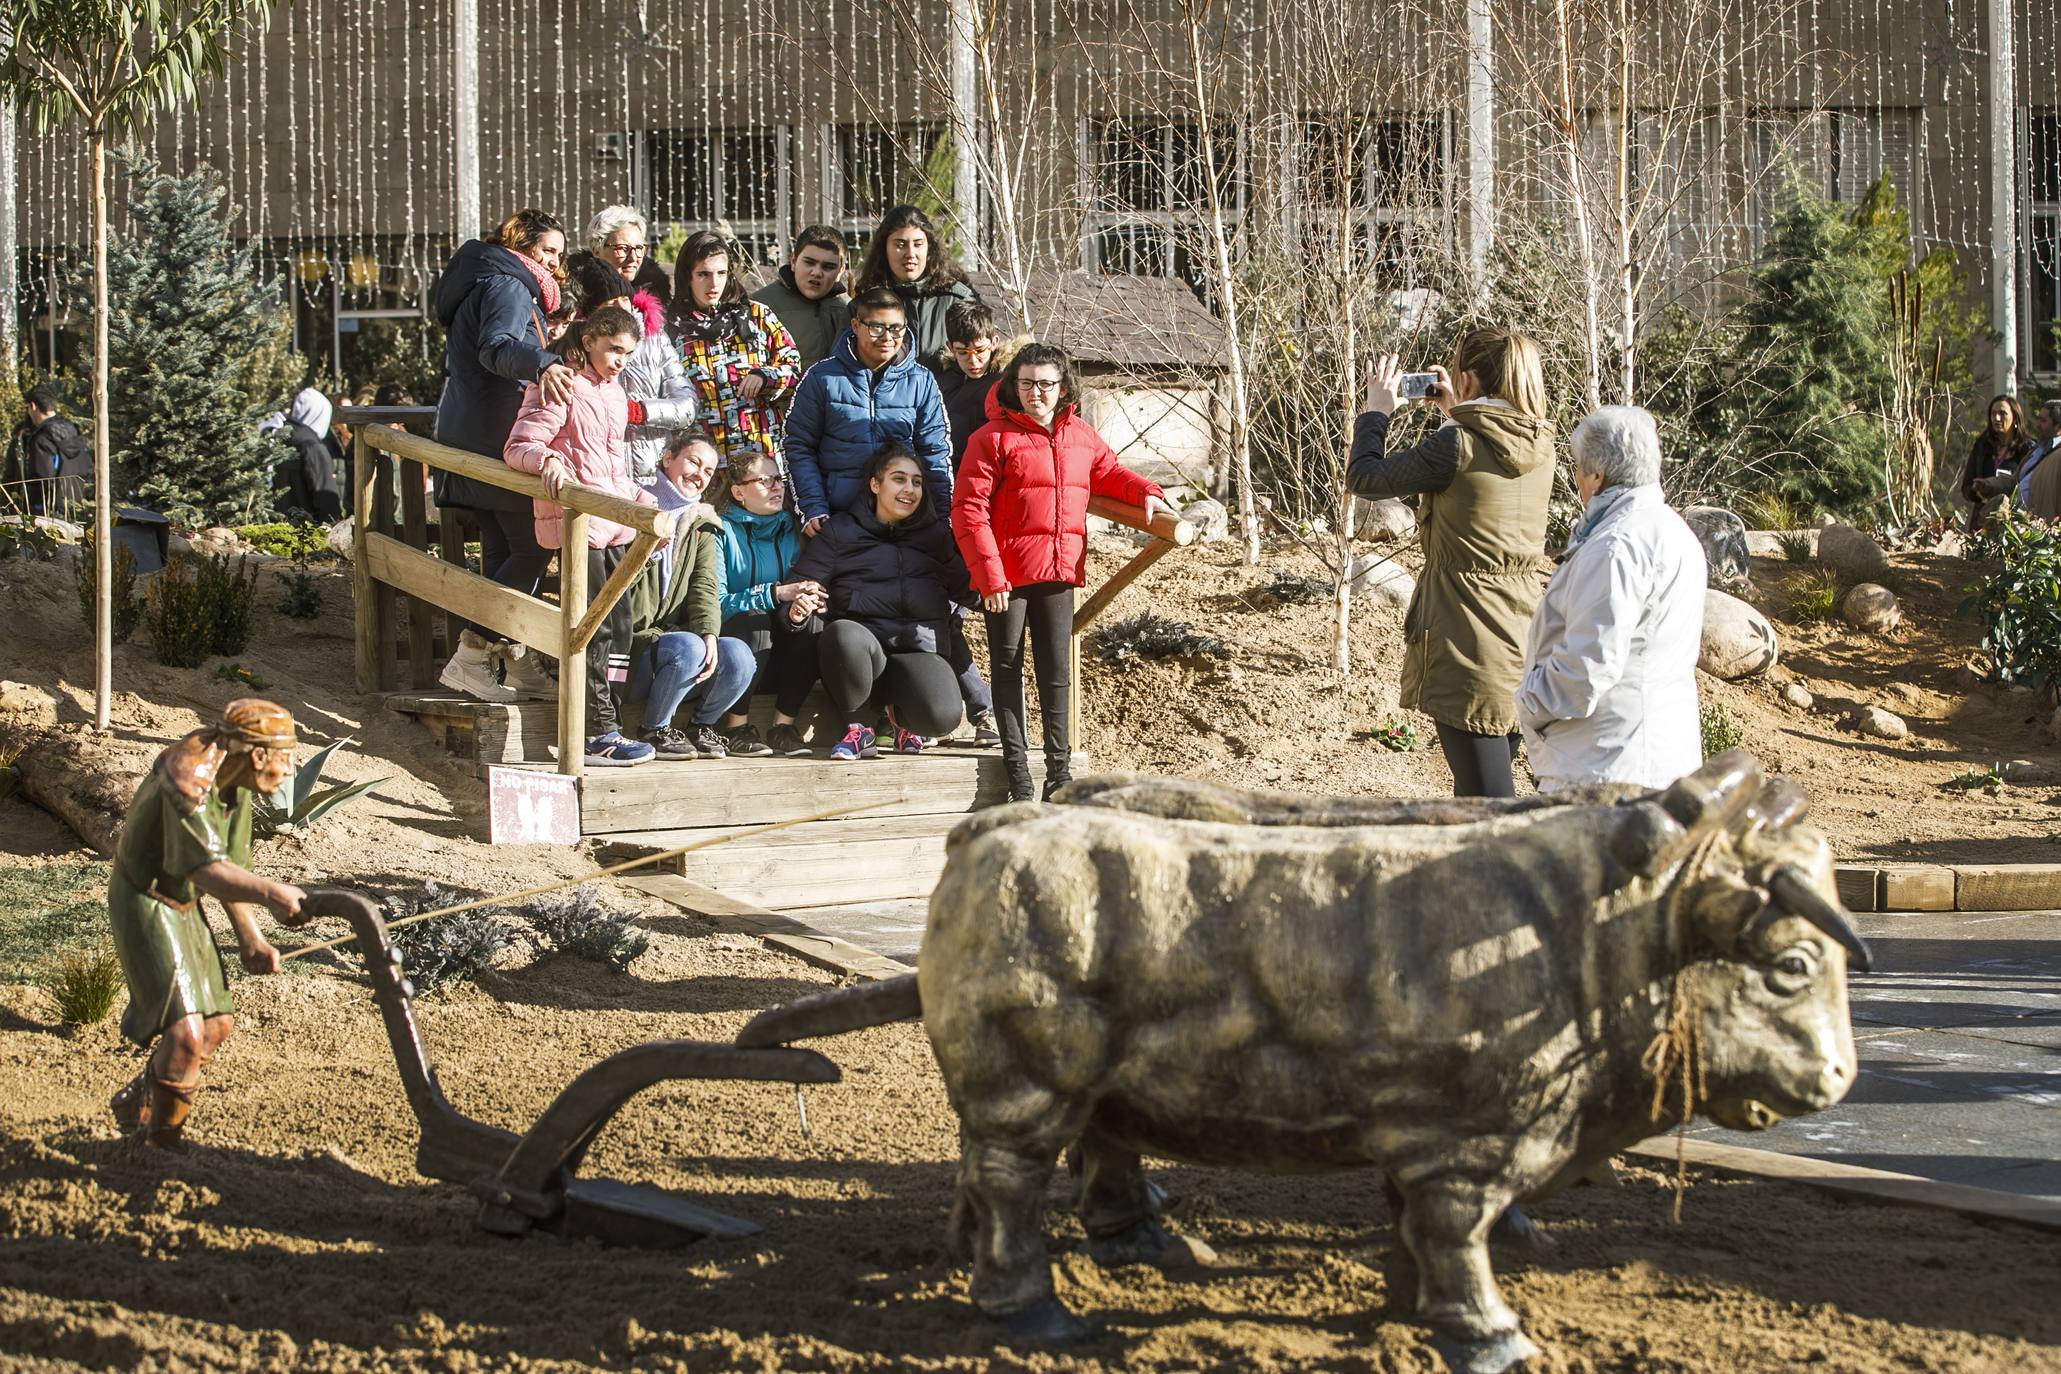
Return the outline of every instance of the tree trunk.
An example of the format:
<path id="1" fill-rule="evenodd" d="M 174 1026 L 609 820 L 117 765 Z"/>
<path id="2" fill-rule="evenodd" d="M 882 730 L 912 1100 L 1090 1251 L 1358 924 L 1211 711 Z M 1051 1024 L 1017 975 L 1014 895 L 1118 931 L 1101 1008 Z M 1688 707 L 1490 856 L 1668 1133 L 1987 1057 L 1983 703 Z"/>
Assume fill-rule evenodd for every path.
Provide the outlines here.
<path id="1" fill-rule="evenodd" d="M 1333 666 L 1342 678 L 1351 669 L 1350 632 L 1352 593 L 1352 545 L 1357 501 L 1345 478 L 1350 464 L 1349 448 L 1356 420 L 1358 393 L 1356 383 L 1361 361 L 1357 349 L 1357 309 L 1352 281 L 1354 262 L 1354 225 L 1349 214 L 1342 211 L 1337 227 L 1342 252 L 1340 290 L 1342 320 L 1340 398 L 1347 449 L 1338 462 L 1336 488 L 1338 495 L 1335 523 L 1337 574 L 1334 592 Z"/>
<path id="2" fill-rule="evenodd" d="M 1625 405 L 1635 404 L 1636 331 L 1637 327 L 1635 258 L 1632 237 L 1630 201 L 1630 166 L 1632 54 L 1633 33 L 1629 13 L 1629 0 L 1619 0 L 1619 40 L 1621 45 L 1615 180 L 1619 285 L 1621 307 L 1619 401 Z"/>
<path id="3" fill-rule="evenodd" d="M 1586 346 L 1585 398 L 1591 411 L 1600 405 L 1601 348 L 1598 291 L 1595 256 L 1579 142 L 1580 137 L 1572 74 L 1572 34 L 1565 0 L 1556 0 L 1556 21 L 1558 29 L 1561 84 L 1561 108 L 1557 113 L 1563 138 L 1574 230 L 1581 264 Z"/>
<path id="4" fill-rule="evenodd" d="M 94 534 L 95 587 L 94 602 L 95 680 L 94 728 L 103 733 L 109 730 L 112 668 L 112 581 L 110 444 L 109 423 L 109 285 L 107 277 L 109 222 L 107 180 L 107 134 L 104 126 L 95 126 L 89 133 L 93 187 L 92 217 L 94 294 L 93 392 Z"/>
<path id="5" fill-rule="evenodd" d="M 12 765 L 18 780 L 19 795 L 59 819 L 103 857 L 113 858 L 116 838 L 139 780 L 136 774 L 113 764 L 99 735 L 49 730 L 22 732 L 0 729 L 0 743 L 21 750 Z"/>

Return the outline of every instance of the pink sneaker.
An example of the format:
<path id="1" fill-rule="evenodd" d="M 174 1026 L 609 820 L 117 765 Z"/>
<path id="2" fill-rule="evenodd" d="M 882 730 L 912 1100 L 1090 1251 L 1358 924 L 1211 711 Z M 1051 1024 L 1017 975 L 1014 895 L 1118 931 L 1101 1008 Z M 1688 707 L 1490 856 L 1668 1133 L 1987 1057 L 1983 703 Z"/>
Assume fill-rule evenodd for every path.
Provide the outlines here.
<path id="1" fill-rule="evenodd" d="M 896 727 L 893 751 L 898 754 L 918 754 L 923 750 L 927 742 L 925 738 L 915 733 Z"/>

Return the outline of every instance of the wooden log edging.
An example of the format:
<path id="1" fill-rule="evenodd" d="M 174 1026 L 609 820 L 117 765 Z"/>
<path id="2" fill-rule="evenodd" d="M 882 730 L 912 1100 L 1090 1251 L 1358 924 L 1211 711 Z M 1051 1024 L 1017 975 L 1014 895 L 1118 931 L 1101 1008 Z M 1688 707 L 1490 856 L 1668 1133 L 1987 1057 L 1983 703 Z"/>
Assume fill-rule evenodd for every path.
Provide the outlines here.
<path id="1" fill-rule="evenodd" d="M 1834 870 L 1840 897 L 1849 910 L 1860 912 L 1997 912 L 2061 910 L 2061 864 L 1947 864 L 1883 862 L 1838 864 Z"/>

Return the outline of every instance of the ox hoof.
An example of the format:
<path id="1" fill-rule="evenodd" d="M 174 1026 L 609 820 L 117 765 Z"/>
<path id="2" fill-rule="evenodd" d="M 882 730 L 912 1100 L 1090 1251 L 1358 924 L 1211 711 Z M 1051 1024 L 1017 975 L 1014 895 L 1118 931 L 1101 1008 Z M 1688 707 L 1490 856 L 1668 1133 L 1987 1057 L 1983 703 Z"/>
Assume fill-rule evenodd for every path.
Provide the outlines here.
<path id="1" fill-rule="evenodd" d="M 1431 1345 L 1455 1374 L 1501 1374 L 1521 1368 L 1526 1362 L 1540 1355 L 1539 1348 L 1517 1329 L 1481 1340 L 1456 1340 L 1443 1336 L 1432 1337 Z"/>
<path id="2" fill-rule="evenodd" d="M 1068 1346 L 1091 1342 L 1103 1333 L 1100 1323 L 1088 1321 L 1072 1313 L 1055 1297 L 1048 1296 L 1030 1306 L 1011 1313 L 989 1316 L 1007 1341 L 1044 1346 Z"/>
<path id="3" fill-rule="evenodd" d="M 1511 1254 L 1539 1256 L 1550 1253 L 1555 1247 L 1554 1241 L 1514 1204 L 1507 1208 L 1492 1226 L 1489 1235 L 1489 1243 Z"/>
<path id="4" fill-rule="evenodd" d="M 1199 1239 L 1173 1234 L 1157 1221 L 1148 1217 L 1117 1233 L 1101 1236 L 1089 1236 L 1086 1249 L 1091 1259 L 1105 1269 L 1137 1264 L 1153 1265 L 1168 1270 L 1210 1266 L 1218 1261 L 1213 1249 Z"/>

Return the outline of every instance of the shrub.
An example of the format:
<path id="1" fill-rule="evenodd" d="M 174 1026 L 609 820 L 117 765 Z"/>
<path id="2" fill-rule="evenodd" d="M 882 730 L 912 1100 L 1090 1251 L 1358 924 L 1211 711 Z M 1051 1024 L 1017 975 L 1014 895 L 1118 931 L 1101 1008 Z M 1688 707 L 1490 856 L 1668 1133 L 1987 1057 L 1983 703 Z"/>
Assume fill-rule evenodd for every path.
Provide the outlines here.
<path id="1" fill-rule="evenodd" d="M 321 774 L 329 757 L 350 740 L 337 740 L 324 747 L 299 767 L 277 792 L 258 799 L 253 809 L 252 831 L 255 838 L 270 838 L 282 832 L 306 829 L 331 811 L 387 780 L 383 778 L 318 790 Z"/>
<path id="2" fill-rule="evenodd" d="M 1225 659 L 1231 656 L 1230 647 L 1223 640 L 1196 632 L 1186 624 L 1147 612 L 1108 625 L 1097 634 L 1096 654 L 1105 661 L 1120 663 L 1141 659 L 1191 658 L 1204 656 Z"/>
<path id="3" fill-rule="evenodd" d="M 541 898 L 518 913 L 529 927 L 529 940 L 539 953 L 565 953 L 584 960 L 605 963 L 622 972 L 649 947 L 649 936 L 633 927 L 631 914 L 611 909 L 593 889 L 583 887 L 571 893 Z"/>
<path id="4" fill-rule="evenodd" d="M 154 578 L 144 618 L 161 664 L 177 667 L 198 667 L 209 655 L 237 655 L 246 648 L 252 623 L 257 572 L 246 557 L 233 562 L 228 554 L 207 557 L 180 553 Z"/>
<path id="5" fill-rule="evenodd" d="M 1721 703 L 1713 701 L 1702 704 L 1699 714 L 1703 756 L 1707 759 L 1737 747 L 1744 741 L 1743 730 L 1727 708 Z"/>
<path id="6" fill-rule="evenodd" d="M 1797 503 L 1779 491 L 1768 490 L 1749 493 L 1737 501 L 1737 512 L 1749 529 L 1785 532 L 1803 529 L 1806 514 Z"/>
<path id="7" fill-rule="evenodd" d="M 1948 781 L 1947 787 L 1964 791 L 1981 791 L 1993 797 L 2002 795 L 2006 786 L 2006 780 L 2000 765 L 1993 764 L 1986 768 L 1972 767 Z"/>
<path id="8" fill-rule="evenodd" d="M 24 560 L 49 561 L 54 558 L 59 542 L 51 531 L 26 517 L 0 524 L 0 558 L 17 557 Z"/>
<path id="9" fill-rule="evenodd" d="M 1779 537 L 1779 543 L 1786 561 L 1799 564 L 1811 562 L 1814 556 L 1813 544 L 1808 532 L 1799 530 L 1782 531 Z"/>
<path id="10" fill-rule="evenodd" d="M 103 944 L 66 950 L 48 964 L 39 979 L 40 986 L 56 1001 L 61 1019 L 67 1025 L 94 1026 L 107 1018 L 126 984 L 117 955 L 110 944 Z"/>
<path id="11" fill-rule="evenodd" d="M 1799 624 L 1818 623 L 1831 617 L 1839 606 L 1840 588 L 1836 577 L 1828 571 L 1817 570 L 1808 574 L 1791 590 L 1789 605 L 1791 619 Z"/>
<path id="12" fill-rule="evenodd" d="M 320 615 L 323 602 L 321 590 L 316 586 L 313 574 L 298 569 L 287 572 L 284 576 L 286 591 L 278 606 L 280 612 L 290 618 L 301 620 L 312 620 Z"/>
<path id="13" fill-rule="evenodd" d="M 114 644 L 124 643 L 130 638 L 144 611 L 144 605 L 137 597 L 133 554 L 126 545 L 117 544 L 112 552 L 111 598 L 112 604 L 112 635 Z M 94 627 L 96 564 L 94 545 L 89 538 L 80 548 L 74 564 L 74 573 L 83 619 L 89 631 Z"/>
<path id="14" fill-rule="evenodd" d="M 1259 589 L 1259 599 L 1274 604 L 1312 604 L 1329 599 L 1334 592 L 1329 583 L 1286 569 L 1276 572 L 1269 582 Z"/>
<path id="15" fill-rule="evenodd" d="M 2013 510 L 1989 526 L 1969 552 L 1979 558 L 1999 560 L 1999 568 L 1986 581 L 1969 589 L 1970 595 L 1961 605 L 1961 615 L 1976 614 L 1983 628 L 1983 646 L 1991 658 L 1995 681 L 2043 687 L 2061 680 L 2061 534 Z"/>
<path id="16" fill-rule="evenodd" d="M 284 558 L 302 559 L 327 552 L 328 528 L 319 524 L 276 521 L 240 526 L 234 531 L 243 543 L 261 552 Z"/>
<path id="17" fill-rule="evenodd" d="M 1394 752 L 1413 752 L 1419 743 L 1419 735 L 1414 723 L 1404 720 L 1392 720 L 1370 733 L 1374 741 Z"/>
<path id="18" fill-rule="evenodd" d="M 262 692 L 269 686 L 268 682 L 252 670 L 239 663 L 218 665 L 214 674 L 216 680 L 229 683 L 240 688 L 247 688 L 252 691 Z"/>
<path id="19" fill-rule="evenodd" d="M 392 931 L 391 942 L 403 955 L 403 970 L 418 996 L 457 981 L 474 980 L 514 943 L 512 933 L 485 909 L 446 917 Z"/>

